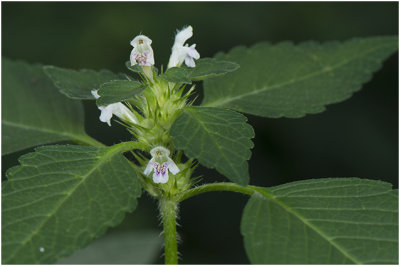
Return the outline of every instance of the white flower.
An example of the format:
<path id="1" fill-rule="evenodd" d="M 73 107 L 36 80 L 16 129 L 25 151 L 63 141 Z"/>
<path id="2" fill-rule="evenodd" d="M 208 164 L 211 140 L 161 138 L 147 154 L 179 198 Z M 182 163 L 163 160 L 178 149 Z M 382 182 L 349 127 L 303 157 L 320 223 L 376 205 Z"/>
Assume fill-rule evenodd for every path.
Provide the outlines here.
<path id="1" fill-rule="evenodd" d="M 168 171 L 175 175 L 180 171 L 177 166 L 169 156 L 170 152 L 169 150 L 161 146 L 157 146 L 150 151 L 152 158 L 147 165 L 145 171 L 144 169 L 144 174 L 147 176 L 154 171 L 153 175 L 153 179 L 154 183 L 163 183 L 163 184 L 167 182 L 169 177 L 168 175 Z"/>
<path id="2" fill-rule="evenodd" d="M 168 68 L 174 67 L 181 66 L 183 62 L 189 67 L 195 67 L 195 63 L 194 59 L 199 59 L 200 55 L 195 48 L 196 44 L 189 46 L 188 44 L 184 45 L 187 40 L 192 37 L 193 33 L 193 27 L 189 26 L 176 33 L 175 40 L 172 50 L 168 65 Z"/>
<path id="3" fill-rule="evenodd" d="M 131 66 L 138 64 L 141 66 L 150 66 L 154 65 L 154 56 L 153 51 L 151 46 L 152 40 L 146 36 L 144 35 L 137 35 L 130 43 L 133 47 L 133 49 L 130 55 L 130 58 Z"/>
<path id="4" fill-rule="evenodd" d="M 115 103 L 105 106 L 100 106 L 97 108 L 101 111 L 100 118 L 99 116 L 100 121 L 105 122 L 110 126 L 111 126 L 111 119 L 113 115 L 115 115 L 121 119 L 132 123 L 137 124 L 138 122 L 133 112 L 123 104 L 120 102 L 116 103 Z M 101 97 L 97 94 L 97 90 L 93 90 L 91 91 L 92 95 L 97 99 Z"/>

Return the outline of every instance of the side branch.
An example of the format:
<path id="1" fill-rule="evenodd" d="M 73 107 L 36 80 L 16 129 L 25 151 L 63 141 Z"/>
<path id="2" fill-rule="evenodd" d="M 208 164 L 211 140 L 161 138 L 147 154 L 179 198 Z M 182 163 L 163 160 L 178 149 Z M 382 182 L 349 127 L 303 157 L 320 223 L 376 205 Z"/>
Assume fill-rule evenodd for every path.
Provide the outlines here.
<path id="1" fill-rule="evenodd" d="M 227 182 L 225 183 L 214 183 L 202 185 L 188 190 L 176 195 L 176 200 L 179 202 L 183 201 L 189 198 L 203 193 L 215 191 L 228 191 L 251 195 L 256 191 L 252 186 L 248 186 L 244 187 L 234 183 Z"/>

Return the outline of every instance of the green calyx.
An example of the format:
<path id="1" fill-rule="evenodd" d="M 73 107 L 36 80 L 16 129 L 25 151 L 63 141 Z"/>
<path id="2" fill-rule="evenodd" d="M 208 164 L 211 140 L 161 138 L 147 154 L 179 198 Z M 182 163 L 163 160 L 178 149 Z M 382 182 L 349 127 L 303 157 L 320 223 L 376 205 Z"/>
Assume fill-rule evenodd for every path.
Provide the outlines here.
<path id="1" fill-rule="evenodd" d="M 139 125 L 131 125 L 130 132 L 136 137 L 138 141 L 147 145 L 150 149 L 158 145 L 161 145 L 171 150 L 174 150 L 168 131 L 179 114 L 181 109 L 192 104 L 188 100 L 193 88 L 184 94 L 185 84 L 177 83 L 172 83 L 160 78 L 155 70 L 152 71 L 152 81 L 147 76 L 143 79 L 147 86 L 147 87 L 141 94 L 136 96 L 135 99 L 129 101 L 132 105 L 136 107 L 141 115 Z"/>
<path id="2" fill-rule="evenodd" d="M 180 113 L 183 108 L 192 105 L 188 99 L 191 95 L 194 87 L 185 92 L 186 84 L 178 82 L 177 83 L 169 82 L 157 75 L 157 72 L 154 67 L 139 72 L 143 82 L 147 87 L 133 99 L 128 101 L 131 110 L 138 118 L 138 124 L 124 124 L 139 143 L 143 144 L 143 151 L 150 153 L 150 151 L 156 147 L 160 146 L 168 150 L 168 154 L 152 154 L 150 158 L 136 152 L 132 152 L 141 166 L 136 168 L 141 175 L 142 187 L 153 196 L 157 198 L 165 197 L 170 198 L 177 194 L 190 188 L 193 183 L 190 178 L 194 168 L 193 160 L 189 160 L 184 163 L 181 162 L 182 152 L 176 151 L 169 133 L 171 126 Z M 171 161 L 179 168 L 178 172 L 171 170 L 170 165 Z M 168 178 L 167 182 L 158 182 L 157 178 L 162 175 L 163 178 Z M 149 167 L 148 171 L 145 170 Z"/>

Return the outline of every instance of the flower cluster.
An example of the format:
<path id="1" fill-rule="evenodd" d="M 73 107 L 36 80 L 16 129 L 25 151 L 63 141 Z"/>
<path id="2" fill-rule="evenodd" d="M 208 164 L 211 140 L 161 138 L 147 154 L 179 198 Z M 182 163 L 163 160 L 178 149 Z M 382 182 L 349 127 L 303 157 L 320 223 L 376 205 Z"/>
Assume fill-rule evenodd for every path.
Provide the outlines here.
<path id="1" fill-rule="evenodd" d="M 152 179 L 144 179 L 146 191 L 153 191 L 153 186 L 168 183 L 168 186 L 160 186 L 169 189 L 174 185 L 178 190 L 185 188 L 189 183 L 191 168 L 193 165 L 191 161 L 184 164 L 180 164 L 180 159 L 177 160 L 181 170 L 177 165 L 170 157 L 171 151 L 164 147 L 171 147 L 171 140 L 168 133 L 170 127 L 182 108 L 189 104 L 186 101 L 194 87 L 183 96 L 183 89 L 178 88 L 183 84 L 174 84 L 161 78 L 154 69 L 155 60 L 153 50 L 151 46 L 153 40 L 142 34 L 135 37 L 130 43 L 133 48 L 130 54 L 130 67 L 137 65 L 143 71 L 144 75 L 142 78 L 144 84 L 147 88 L 129 102 L 138 110 L 134 110 L 129 104 L 129 109 L 124 103 L 120 102 L 98 107 L 101 112 L 100 117 L 100 121 L 104 122 L 111 126 L 111 118 L 115 115 L 127 126 L 129 131 L 134 135 L 137 140 L 145 146 L 144 150 L 150 152 L 152 158 L 148 160 L 141 159 L 134 154 L 142 166 L 144 176 L 149 177 L 152 173 Z M 192 68 L 196 66 L 195 60 L 199 59 L 200 55 L 196 49 L 196 44 L 186 44 L 187 40 L 193 36 L 193 29 L 190 25 L 176 32 L 175 38 L 167 68 L 179 67 L 183 64 Z M 96 89 L 91 91 L 95 99 L 101 98 Z M 171 175 L 174 177 L 174 182 L 169 182 Z"/>

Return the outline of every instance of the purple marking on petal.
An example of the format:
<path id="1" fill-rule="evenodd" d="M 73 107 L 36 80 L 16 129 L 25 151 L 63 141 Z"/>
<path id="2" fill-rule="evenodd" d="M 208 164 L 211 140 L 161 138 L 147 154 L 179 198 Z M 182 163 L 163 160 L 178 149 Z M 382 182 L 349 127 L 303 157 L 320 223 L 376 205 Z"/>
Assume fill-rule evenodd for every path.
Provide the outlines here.
<path id="1" fill-rule="evenodd" d="M 166 167 L 164 164 L 160 165 L 161 164 L 157 164 L 154 169 L 155 169 L 156 175 L 158 176 L 163 175 L 161 176 L 165 176 L 167 168 Z"/>
<path id="2" fill-rule="evenodd" d="M 136 59 L 136 60 L 139 64 L 140 65 L 145 65 L 147 60 L 147 56 L 144 54 L 140 54 L 142 55 L 137 55 L 135 59 Z"/>
<path id="3" fill-rule="evenodd" d="M 157 177 L 160 173 L 160 166 L 158 163 L 155 168 L 156 173 Z"/>
<path id="4" fill-rule="evenodd" d="M 161 168 L 161 172 L 162 176 L 165 176 L 166 170 L 166 168 L 164 164 L 163 164 Z"/>

